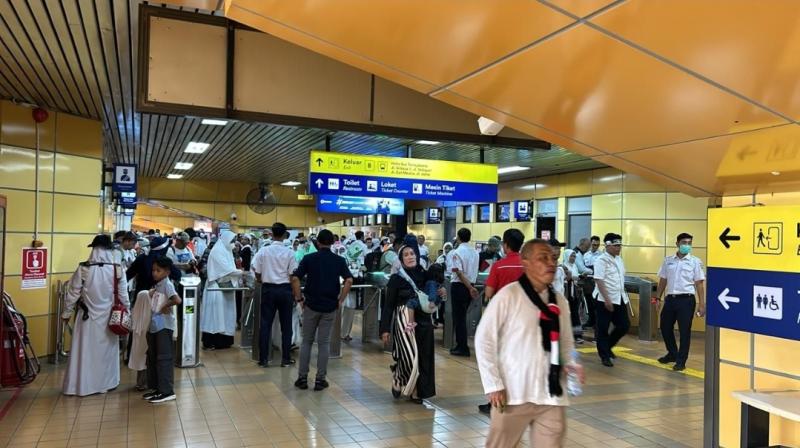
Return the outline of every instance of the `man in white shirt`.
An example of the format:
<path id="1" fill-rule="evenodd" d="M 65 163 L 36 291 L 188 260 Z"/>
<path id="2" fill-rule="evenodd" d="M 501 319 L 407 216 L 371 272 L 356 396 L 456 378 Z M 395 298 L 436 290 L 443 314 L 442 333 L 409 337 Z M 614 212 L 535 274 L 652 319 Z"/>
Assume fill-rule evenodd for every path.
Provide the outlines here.
<path id="1" fill-rule="evenodd" d="M 290 354 L 292 335 L 292 315 L 295 305 L 291 287 L 290 276 L 298 266 L 295 255 L 291 248 L 286 246 L 283 242 L 288 236 L 287 227 L 282 223 L 275 223 L 272 227 L 272 244 L 260 249 L 252 263 L 251 268 L 256 274 L 256 280 L 262 283 L 261 294 L 259 345 L 259 366 L 268 367 L 268 356 L 272 347 L 270 339 L 273 321 L 277 311 L 280 320 L 282 357 L 281 366 L 286 367 L 295 363 Z"/>
<path id="2" fill-rule="evenodd" d="M 603 365 L 607 367 L 613 367 L 612 359 L 616 357 L 612 349 L 627 332 L 630 326 L 627 305 L 629 301 L 624 288 L 625 274 L 625 268 L 620 255 L 622 243 L 621 235 L 609 233 L 604 238 L 606 252 L 594 261 L 594 271 L 595 289 L 593 295 L 596 299 L 596 318 L 597 322 L 596 335 L 597 350 Z M 609 326 L 613 323 L 614 327 L 613 331 L 609 334 Z"/>
<path id="3" fill-rule="evenodd" d="M 186 232 L 181 232 L 176 235 L 174 245 L 167 250 L 167 257 L 171 259 L 175 267 L 179 269 L 183 273 L 194 273 L 197 262 L 195 256 L 187 246 L 191 238 Z"/>
<path id="4" fill-rule="evenodd" d="M 474 285 L 477 279 L 479 263 L 479 255 L 475 248 L 469 244 L 471 237 L 471 231 L 466 228 L 460 228 L 457 233 L 458 247 L 451 252 L 452 256 L 451 262 L 448 266 L 451 270 L 451 294 L 453 302 L 453 321 L 455 332 L 456 346 L 449 352 L 455 356 L 470 357 L 470 352 L 467 341 L 467 311 L 472 300 L 478 298 L 479 294 Z"/>
<path id="5" fill-rule="evenodd" d="M 475 338 L 477 360 L 483 386 L 494 409 L 491 413 L 491 421 L 486 447 L 505 447 L 516 446 L 526 429 L 530 428 L 530 446 L 539 448 L 562 447 L 566 432 L 566 407 L 569 403 L 566 392 L 566 373 L 573 370 L 583 382 L 583 370 L 580 366 L 571 364 L 562 367 L 562 360 L 569 359 L 574 348 L 569 305 L 563 295 L 555 292 L 551 286 L 556 272 L 556 262 L 551 245 L 546 240 L 530 240 L 523 246 L 521 254 L 525 275 L 502 289 L 492 298 L 481 319 Z"/>
<path id="6" fill-rule="evenodd" d="M 601 256 L 603 252 L 600 248 L 600 240 L 599 236 L 593 235 L 590 239 L 590 248 L 587 252 L 582 255 L 583 261 L 586 268 L 593 269 L 594 264 L 594 260 Z"/>
<path id="7" fill-rule="evenodd" d="M 429 248 L 425 244 L 426 239 L 425 236 L 420 234 L 417 238 L 418 245 L 420 257 L 424 262 L 424 266 L 430 265 L 429 252 Z"/>
<path id="8" fill-rule="evenodd" d="M 653 298 L 659 302 L 665 290 L 667 294 L 662 308 L 660 320 L 661 331 L 668 353 L 657 360 L 663 364 L 674 362 L 673 371 L 683 371 L 688 357 L 691 338 L 691 328 L 697 299 L 699 303 L 697 314 L 702 317 L 705 313 L 704 288 L 705 275 L 701 260 L 690 254 L 692 245 L 692 234 L 682 233 L 677 236 L 676 243 L 678 249 L 675 255 L 667 256 L 662 264 L 658 273 L 659 281 L 657 291 Z M 676 345 L 674 327 L 677 320 L 680 336 L 680 348 Z"/>
<path id="9" fill-rule="evenodd" d="M 551 238 L 548 242 L 551 247 L 556 265 L 556 271 L 551 284 L 555 291 L 563 296 L 565 293 L 566 276 L 563 267 L 560 262 L 562 249 L 565 245 L 564 243 L 560 243 L 557 239 Z"/>
<path id="10" fill-rule="evenodd" d="M 583 262 L 586 268 L 592 270 L 592 275 L 594 268 L 594 261 L 604 253 L 600 247 L 600 240 L 599 236 L 593 235 L 590 239 L 590 248 L 587 252 L 583 254 Z M 591 275 L 587 275 L 583 280 L 583 287 L 584 297 L 591 297 L 595 288 L 595 283 L 593 278 Z M 584 329 L 590 328 L 594 328 L 596 323 L 596 314 L 594 306 L 587 306 L 588 321 L 583 326 Z"/>

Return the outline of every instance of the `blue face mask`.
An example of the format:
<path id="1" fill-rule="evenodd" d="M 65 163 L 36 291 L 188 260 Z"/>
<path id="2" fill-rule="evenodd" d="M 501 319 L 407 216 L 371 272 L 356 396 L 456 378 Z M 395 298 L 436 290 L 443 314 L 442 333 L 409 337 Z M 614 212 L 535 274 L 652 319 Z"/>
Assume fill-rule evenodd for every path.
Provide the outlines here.
<path id="1" fill-rule="evenodd" d="M 679 247 L 679 251 L 682 255 L 686 255 L 690 253 L 692 248 L 690 245 L 680 245 Z"/>

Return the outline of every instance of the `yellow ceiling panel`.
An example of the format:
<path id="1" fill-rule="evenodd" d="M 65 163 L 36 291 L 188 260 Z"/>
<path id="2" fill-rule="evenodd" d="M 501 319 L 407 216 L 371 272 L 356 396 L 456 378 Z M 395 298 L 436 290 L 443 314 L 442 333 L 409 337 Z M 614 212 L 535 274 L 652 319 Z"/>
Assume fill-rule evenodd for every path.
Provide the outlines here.
<path id="1" fill-rule="evenodd" d="M 549 130 L 542 127 L 509 115 L 496 111 L 489 106 L 449 91 L 443 91 L 433 96 L 437 99 L 445 102 L 451 105 L 471 112 L 477 115 L 484 116 L 500 123 L 527 134 L 551 143 L 565 148 L 575 153 L 589 157 L 602 154 L 601 152 L 574 140 L 561 135 L 556 134 Z"/>
<path id="2" fill-rule="evenodd" d="M 653 167 L 658 170 L 693 186 L 718 195 L 746 193 L 756 191 L 785 191 L 796 186 L 800 179 L 800 126 L 791 124 L 771 128 L 691 142 L 619 154 L 620 159 L 646 167 Z"/>
<path id="3" fill-rule="evenodd" d="M 544 42 L 452 87 L 456 93 L 493 106 L 498 110 L 518 117 L 607 152 L 615 152 L 672 143 L 784 123 L 783 119 L 768 112 L 586 26 L 582 25 Z"/>
<path id="4" fill-rule="evenodd" d="M 359 58 L 369 63 L 368 71 L 381 75 L 373 66 L 381 66 L 428 83 L 443 85 L 470 73 L 573 22 L 571 18 L 543 4 L 526 0 L 500 0 L 489 5 L 483 0 L 445 0 L 434 2 L 415 0 L 376 3 L 369 0 L 344 0 L 336 1 L 304 0 L 285 1 L 273 0 L 233 0 L 226 3 L 226 16 L 282 37 L 289 33 L 293 42 L 342 61 L 342 50 L 350 54 L 347 59 Z M 387 78 L 398 82 L 396 74 Z"/>
<path id="5" fill-rule="evenodd" d="M 797 75 L 800 71 L 800 27 L 800 2 L 783 0 L 724 0 L 708 1 L 686 0 L 655 1 L 649 0 L 630 0 L 590 20 L 595 24 L 741 94 L 771 109 L 796 119 L 800 118 L 800 85 Z"/>
<path id="6" fill-rule="evenodd" d="M 615 2 L 617 0 L 548 0 L 542 2 L 551 4 L 558 8 L 566 11 L 578 17 L 584 17 L 593 13 L 610 4 Z"/>

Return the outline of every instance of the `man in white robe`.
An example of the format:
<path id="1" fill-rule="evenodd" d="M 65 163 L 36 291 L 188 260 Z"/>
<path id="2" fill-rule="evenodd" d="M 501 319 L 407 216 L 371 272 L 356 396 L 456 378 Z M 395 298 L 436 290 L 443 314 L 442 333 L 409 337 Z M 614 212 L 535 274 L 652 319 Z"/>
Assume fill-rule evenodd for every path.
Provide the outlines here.
<path id="1" fill-rule="evenodd" d="M 108 235 L 97 235 L 89 246 L 93 248 L 88 261 L 80 264 L 70 280 L 63 311 L 61 319 L 68 320 L 75 314 L 74 332 L 67 369 L 63 384 L 63 394 L 83 396 L 99 393 L 104 393 L 117 387 L 120 382 L 119 337 L 108 329 L 108 322 L 115 296 L 125 307 L 129 306 L 125 272 L 115 261 L 115 255 L 111 239 Z M 76 315 L 75 309 L 80 298 L 82 304 Z"/>

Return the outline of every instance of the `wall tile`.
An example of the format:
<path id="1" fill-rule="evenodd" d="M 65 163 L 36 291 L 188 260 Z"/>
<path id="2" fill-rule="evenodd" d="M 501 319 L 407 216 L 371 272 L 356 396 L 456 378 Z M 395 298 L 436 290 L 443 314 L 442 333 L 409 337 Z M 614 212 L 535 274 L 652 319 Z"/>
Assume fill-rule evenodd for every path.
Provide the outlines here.
<path id="1" fill-rule="evenodd" d="M 103 168 L 101 160 L 90 158 L 71 155 L 56 154 L 55 191 L 59 192 L 79 194 L 98 196 L 102 186 Z"/>
<path id="2" fill-rule="evenodd" d="M 663 247 L 626 247 L 624 246 L 621 253 L 627 272 L 649 274 L 654 277 L 658 271 L 663 260 Z"/>
<path id="3" fill-rule="evenodd" d="M 603 169 L 593 170 L 592 190 L 592 194 L 596 194 L 619 193 L 623 191 L 623 173 L 617 169 L 611 168 L 607 168 Z"/>
<path id="4" fill-rule="evenodd" d="M 740 442 L 740 432 L 741 428 L 740 421 L 741 403 L 732 396 L 732 392 L 749 389 L 750 385 L 750 373 L 749 369 L 725 364 L 719 364 L 719 401 L 720 413 L 719 417 L 720 427 L 720 446 L 727 447 L 738 447 Z"/>
<path id="5" fill-rule="evenodd" d="M 625 193 L 623 197 L 623 217 L 629 219 L 665 219 L 666 196 L 665 193 Z"/>
<path id="6" fill-rule="evenodd" d="M 724 328 L 720 328 L 720 359 L 736 362 L 749 365 L 750 361 L 751 348 L 750 341 L 750 333 L 734 330 Z"/>
<path id="7" fill-rule="evenodd" d="M 623 231 L 622 235 L 624 244 L 628 245 L 645 246 L 659 246 L 663 247 L 665 244 L 665 221 L 661 220 L 623 220 Z"/>
<path id="8" fill-rule="evenodd" d="M 29 148 L 36 148 L 36 138 L 35 123 L 32 117 L 32 109 L 27 107 L 18 106 L 8 101 L 0 101 L 0 108 L 2 108 L 2 122 L 0 122 L 0 143 L 7 145 L 24 147 Z M 46 150 L 53 151 L 54 146 L 55 124 L 55 112 L 49 111 L 49 119 L 43 123 L 39 124 L 40 140 L 40 150 Z"/>
<path id="9" fill-rule="evenodd" d="M 628 173 L 624 173 L 623 188 L 626 193 L 635 192 L 663 192 L 667 190 L 663 186 L 648 181 L 634 174 Z"/>
<path id="10" fill-rule="evenodd" d="M 6 146 L 0 146 L 0 187 L 4 187 L 35 190 L 35 151 L 23 148 Z M 39 162 L 39 172 L 40 176 L 39 183 L 41 191 L 52 191 L 53 187 L 53 159 L 54 155 L 52 152 L 40 151 Z"/>
<path id="11" fill-rule="evenodd" d="M 592 196 L 592 219 L 618 219 L 622 218 L 622 205 L 623 197 L 621 193 L 615 193 L 613 194 L 601 194 Z"/>
<path id="12" fill-rule="evenodd" d="M 55 123 L 57 131 L 56 152 L 63 153 L 102 159 L 103 155 L 103 135 L 101 122 L 71 115 L 62 113 L 58 113 L 55 119 Z"/>
<path id="13" fill-rule="evenodd" d="M 707 220 L 708 198 L 694 198 L 682 193 L 672 192 L 667 194 L 667 219 L 692 219 Z"/>
<path id="14" fill-rule="evenodd" d="M 759 335 L 755 335 L 755 344 L 754 348 L 755 360 L 755 365 L 759 367 L 797 376 L 800 376 L 800 343 L 796 341 Z"/>
<path id="15" fill-rule="evenodd" d="M 98 226 L 101 213 L 101 203 L 98 197 L 79 196 L 59 194 L 54 195 L 53 209 L 57 232 L 81 233 L 96 234 L 101 230 Z"/>
<path id="16" fill-rule="evenodd" d="M 665 235 L 666 244 L 665 245 L 669 247 L 675 245 L 675 239 L 679 233 L 686 232 L 693 236 L 693 247 L 707 247 L 707 220 L 682 220 L 678 221 L 672 220 L 666 220 L 666 237 Z"/>
<path id="17" fill-rule="evenodd" d="M 35 196 L 33 191 L 29 191 L 0 189 L 0 195 L 6 196 L 8 200 L 7 219 L 7 231 L 12 231 L 33 232 L 34 226 L 35 207 L 34 198 Z M 52 232 L 52 205 L 53 195 L 50 193 L 40 193 L 39 196 L 39 232 Z"/>

